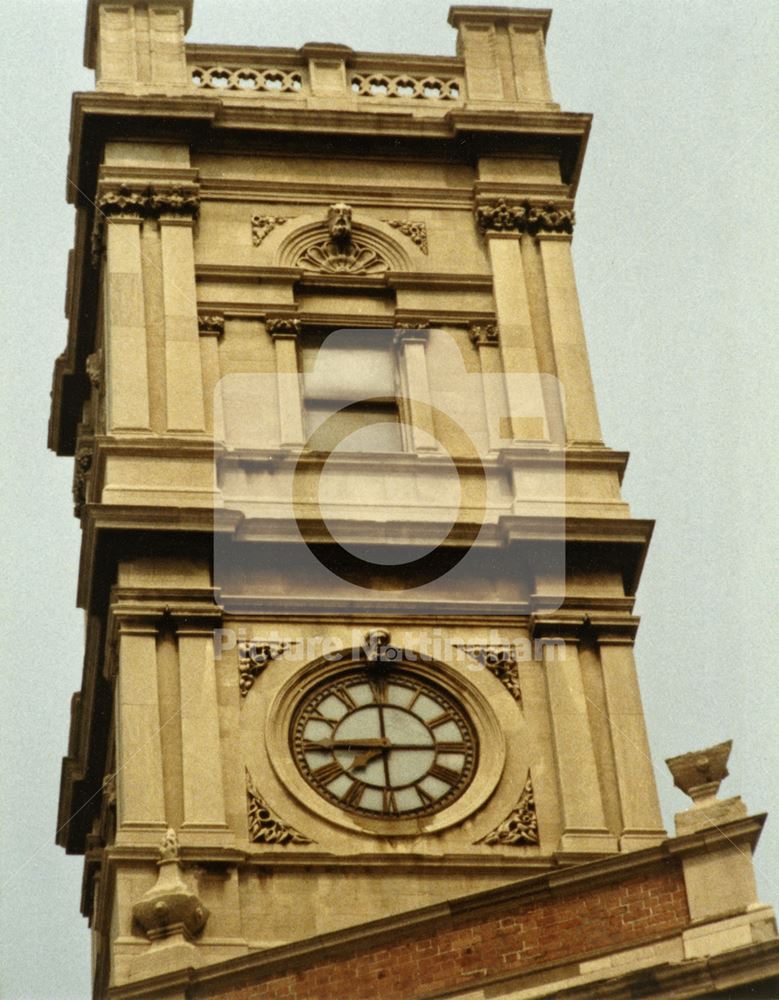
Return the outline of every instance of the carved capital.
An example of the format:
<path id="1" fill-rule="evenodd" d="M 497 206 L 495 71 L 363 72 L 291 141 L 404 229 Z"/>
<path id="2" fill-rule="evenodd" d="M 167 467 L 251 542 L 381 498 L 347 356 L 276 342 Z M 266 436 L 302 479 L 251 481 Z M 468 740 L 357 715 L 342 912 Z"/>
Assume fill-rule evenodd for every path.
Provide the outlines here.
<path id="1" fill-rule="evenodd" d="M 412 342 L 428 343 L 430 322 L 411 323 L 399 321 L 395 323 L 394 341 L 396 345 Z"/>
<path id="2" fill-rule="evenodd" d="M 667 759 L 666 763 L 674 779 L 674 784 L 695 802 L 714 799 L 724 778 L 728 776 L 727 763 L 732 747 L 732 740 L 714 746 Z"/>
<path id="3" fill-rule="evenodd" d="M 282 225 L 289 221 L 289 217 L 276 217 L 264 215 L 254 214 L 251 219 L 252 242 L 255 247 L 259 247 L 270 233 L 277 226 Z"/>
<path id="4" fill-rule="evenodd" d="M 155 185 L 149 189 L 149 196 L 148 205 L 150 214 L 160 217 L 170 216 L 180 218 L 194 219 L 198 216 L 200 202 L 198 186 L 194 185 L 170 184 L 172 185 Z"/>
<path id="5" fill-rule="evenodd" d="M 86 499 L 89 475 L 91 468 L 93 455 L 91 446 L 83 446 L 77 450 L 74 463 L 74 473 L 72 491 L 74 506 L 74 515 L 80 518 Z"/>
<path id="6" fill-rule="evenodd" d="M 103 369 L 103 357 L 102 350 L 98 350 L 88 355 L 85 362 L 85 371 L 93 388 L 99 391 L 102 385 Z"/>
<path id="7" fill-rule="evenodd" d="M 472 324 L 469 329 L 469 338 L 473 344 L 478 347 L 489 346 L 497 346 L 499 343 L 499 332 L 496 324 Z"/>
<path id="8" fill-rule="evenodd" d="M 507 233 L 528 234 L 534 236 L 547 233 L 557 233 L 572 234 L 576 216 L 572 208 L 549 201 L 539 205 L 528 201 L 510 206 L 504 197 L 494 203 L 477 206 L 475 214 L 478 226 L 483 233 Z"/>
<path id="9" fill-rule="evenodd" d="M 104 218 L 116 217 L 135 218 L 141 219 L 146 213 L 148 208 L 148 189 L 144 186 L 132 185 L 128 182 L 122 183 L 113 188 L 105 188 L 99 193 L 95 203 L 98 214 Z"/>
<path id="10" fill-rule="evenodd" d="M 266 325 L 266 329 L 269 335 L 275 339 L 279 337 L 297 337 L 301 334 L 302 326 L 300 320 L 289 317 L 267 318 Z"/>
<path id="11" fill-rule="evenodd" d="M 273 812 L 258 791 L 247 768 L 246 777 L 249 834 L 251 842 L 283 846 L 291 844 L 310 844 L 312 841 L 284 822 Z"/>
<path id="12" fill-rule="evenodd" d="M 223 334 L 224 330 L 224 316 L 220 314 L 198 314 L 198 329 L 201 336 L 219 336 Z"/>
<path id="13" fill-rule="evenodd" d="M 385 219 L 384 222 L 391 227 L 396 229 L 401 233 L 409 238 L 419 249 L 423 254 L 428 255 L 429 251 L 427 229 L 426 223 L 422 222 L 415 222 L 404 220 L 395 220 Z"/>
<path id="14" fill-rule="evenodd" d="M 537 817 L 530 772 L 528 772 L 526 783 L 516 805 L 503 822 L 476 843 L 481 843 L 491 846 L 515 846 L 538 845 L 539 841 Z"/>

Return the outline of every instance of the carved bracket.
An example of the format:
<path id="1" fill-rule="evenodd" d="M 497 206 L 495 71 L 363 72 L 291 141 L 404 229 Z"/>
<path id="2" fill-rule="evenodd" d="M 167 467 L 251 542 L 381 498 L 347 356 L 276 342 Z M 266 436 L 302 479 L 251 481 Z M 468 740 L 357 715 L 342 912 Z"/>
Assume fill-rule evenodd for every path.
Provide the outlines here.
<path id="1" fill-rule="evenodd" d="M 173 829 L 168 829 L 160 847 L 159 873 L 156 884 L 132 908 L 133 918 L 142 928 L 151 941 L 179 937 L 189 941 L 201 932 L 207 921 L 209 913 L 196 894 L 190 891 L 182 878 L 178 839 Z"/>
<path id="2" fill-rule="evenodd" d="M 496 324 L 472 324 L 469 329 L 469 338 L 474 345 L 478 347 L 487 346 L 497 346 L 499 343 L 499 331 Z"/>
<path id="3" fill-rule="evenodd" d="M 253 684 L 256 677 L 265 670 L 269 663 L 296 644 L 296 642 L 270 642 L 263 640 L 253 640 L 251 641 L 242 641 L 237 644 L 239 661 L 239 685 L 242 698 L 246 697 Z"/>
<path id="4" fill-rule="evenodd" d="M 491 672 L 507 689 L 521 707 L 522 701 L 516 650 L 511 646 L 486 646 L 467 644 L 457 646 L 483 667 Z"/>
<path id="5" fill-rule="evenodd" d="M 530 772 L 528 772 L 526 783 L 516 805 L 503 822 L 485 836 L 474 843 L 481 843 L 491 846 L 511 846 L 538 845 L 539 841 L 537 817 Z"/>
<path id="6" fill-rule="evenodd" d="M 272 338 L 281 337 L 296 337 L 300 335 L 302 330 L 302 325 L 300 320 L 288 317 L 277 317 L 266 319 L 266 329 L 268 333 Z"/>
<path id="7" fill-rule="evenodd" d="M 252 242 L 255 247 L 259 247 L 276 226 L 282 225 L 289 221 L 289 217 L 276 217 L 264 215 L 254 214 L 251 219 Z"/>
<path id="8" fill-rule="evenodd" d="M 221 336 L 224 331 L 224 316 L 220 314 L 203 314 L 198 316 L 198 331 L 201 336 Z"/>
<path id="9" fill-rule="evenodd" d="M 550 201 L 540 205 L 527 201 L 514 205 L 509 205 L 505 198 L 500 198 L 496 203 L 478 206 L 475 213 L 478 226 L 483 233 L 498 232 L 516 232 L 520 234 L 526 233 L 534 236 L 540 233 L 572 233 L 575 222 L 575 214 L 572 208 L 562 206 Z"/>
<path id="10" fill-rule="evenodd" d="M 403 220 L 388 220 L 381 220 L 411 239 L 411 240 L 420 250 L 423 254 L 428 255 L 429 251 L 427 229 L 426 223 L 422 222 L 415 222 Z"/>
<path id="11" fill-rule="evenodd" d="M 285 846 L 289 844 L 309 844 L 313 842 L 277 817 L 270 808 L 257 790 L 247 768 L 246 774 L 247 804 L 248 808 L 249 834 L 252 842 Z"/>

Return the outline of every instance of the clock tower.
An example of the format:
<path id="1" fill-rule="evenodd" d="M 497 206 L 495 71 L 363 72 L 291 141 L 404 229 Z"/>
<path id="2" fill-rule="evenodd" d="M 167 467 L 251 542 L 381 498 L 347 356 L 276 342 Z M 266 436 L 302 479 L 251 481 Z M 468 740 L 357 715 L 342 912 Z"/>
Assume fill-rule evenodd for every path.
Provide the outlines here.
<path id="1" fill-rule="evenodd" d="M 412 56 L 355 52 L 345 44 L 308 44 L 298 49 L 186 45 L 192 0 L 88 0 L 85 59 L 96 75 L 95 92 L 74 95 L 70 178 L 77 216 L 68 292 L 69 339 L 55 367 L 50 446 L 75 458 L 74 499 L 83 534 L 79 597 L 87 622 L 83 687 L 73 700 L 71 739 L 63 767 L 59 825 L 62 846 L 85 855 L 82 908 L 93 930 L 96 997 L 294 997 L 561 996 L 650 969 L 660 997 L 675 974 L 708 989 L 715 971 L 731 987 L 765 978 L 777 957 L 773 912 L 756 901 L 750 854 L 762 824 L 737 799 L 717 800 L 728 744 L 670 761 L 675 779 L 695 800 L 670 839 L 661 820 L 634 662 L 634 599 L 653 523 L 633 517 L 619 490 L 628 458 L 602 442 L 571 260 L 575 198 L 591 117 L 562 111 L 551 97 L 545 59 L 548 10 L 453 6 L 456 56 Z"/>

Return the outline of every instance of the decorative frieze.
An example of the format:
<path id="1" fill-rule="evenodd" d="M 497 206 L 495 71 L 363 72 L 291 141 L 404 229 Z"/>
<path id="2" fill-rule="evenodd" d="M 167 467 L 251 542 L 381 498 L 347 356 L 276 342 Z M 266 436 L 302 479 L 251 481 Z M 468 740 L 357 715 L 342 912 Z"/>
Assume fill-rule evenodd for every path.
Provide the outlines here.
<path id="1" fill-rule="evenodd" d="M 251 219 L 252 242 L 255 247 L 259 247 L 265 239 L 276 227 L 284 224 L 289 221 L 289 217 L 276 217 L 264 215 L 254 214 Z"/>
<path id="2" fill-rule="evenodd" d="M 487 346 L 497 346 L 499 343 L 499 332 L 496 324 L 472 324 L 469 329 L 469 338 L 474 345 L 478 347 Z"/>
<path id="3" fill-rule="evenodd" d="M 295 337 L 299 336 L 302 330 L 302 326 L 301 321 L 295 318 L 287 317 L 275 317 L 266 320 L 266 329 L 269 335 L 274 338 L 279 337 Z"/>
<path id="4" fill-rule="evenodd" d="M 526 201 L 519 204 L 509 205 L 505 198 L 501 198 L 492 204 L 479 205 L 476 209 L 476 219 L 482 233 L 499 232 L 514 232 L 536 236 L 540 233 L 572 233 L 575 220 L 573 208 L 562 206 L 550 201 L 540 205 Z"/>
<path id="5" fill-rule="evenodd" d="M 220 314 L 198 314 L 198 329 L 201 336 L 221 336 L 224 331 L 224 316 Z"/>
<path id="6" fill-rule="evenodd" d="M 258 69 L 248 66 L 243 66 L 231 69 L 219 65 L 210 67 L 193 66 L 191 72 L 191 80 L 194 87 L 201 89 L 228 90 L 243 92 L 300 93 L 303 87 L 302 73 L 296 71 L 286 71 L 275 68 Z"/>
<path id="7" fill-rule="evenodd" d="M 363 74 L 353 74 L 351 78 L 351 89 L 357 96 L 368 97 L 404 98 L 436 100 L 458 100 L 462 92 L 462 82 L 454 78 L 441 78 L 432 76 L 414 77 L 407 75 L 393 76 L 378 72 Z"/>
<path id="8" fill-rule="evenodd" d="M 420 250 L 423 254 L 428 255 L 429 251 L 427 231 L 427 225 L 423 222 L 415 222 L 403 220 L 388 220 L 382 220 L 391 227 L 396 229 L 411 240 Z"/>
<path id="9" fill-rule="evenodd" d="M 283 846 L 294 844 L 310 844 L 312 841 L 284 822 L 272 811 L 258 791 L 247 768 L 246 777 L 249 834 L 251 842 Z"/>
<path id="10" fill-rule="evenodd" d="M 491 846 L 515 846 L 538 845 L 539 841 L 537 817 L 530 772 L 528 772 L 526 783 L 516 805 L 503 822 L 485 836 L 476 842 Z"/>
<path id="11" fill-rule="evenodd" d="M 517 653 L 513 646 L 481 645 L 463 644 L 456 647 L 461 649 L 469 656 L 494 675 L 506 688 L 515 700 L 521 705 L 522 700 L 517 661 Z"/>
<path id="12" fill-rule="evenodd" d="M 239 672 L 239 686 L 242 697 L 246 697 L 253 684 L 256 677 L 265 670 L 269 663 L 296 644 L 296 642 L 271 642 L 263 640 L 253 640 L 238 642 Z"/>

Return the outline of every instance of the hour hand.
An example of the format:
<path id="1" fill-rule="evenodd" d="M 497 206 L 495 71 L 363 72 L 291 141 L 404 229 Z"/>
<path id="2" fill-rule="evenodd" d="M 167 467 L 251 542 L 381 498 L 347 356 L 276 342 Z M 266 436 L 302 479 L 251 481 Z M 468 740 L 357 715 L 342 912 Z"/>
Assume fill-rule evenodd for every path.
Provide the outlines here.
<path id="1" fill-rule="evenodd" d="M 309 750 L 322 749 L 332 750 L 337 749 L 353 750 L 356 749 L 376 749 L 380 750 L 389 746 L 389 740 L 383 737 L 381 738 L 343 739 L 339 740 L 330 738 L 314 741 L 306 741 L 305 749 Z"/>

